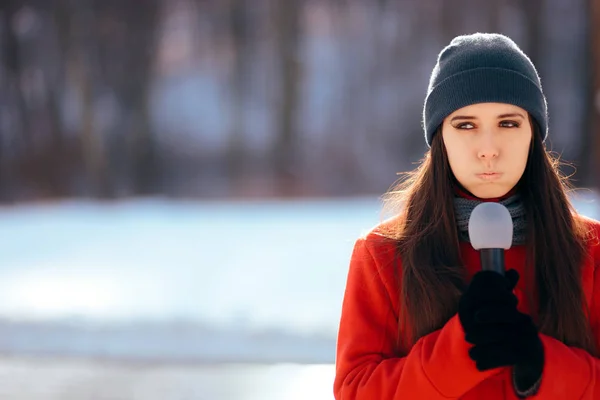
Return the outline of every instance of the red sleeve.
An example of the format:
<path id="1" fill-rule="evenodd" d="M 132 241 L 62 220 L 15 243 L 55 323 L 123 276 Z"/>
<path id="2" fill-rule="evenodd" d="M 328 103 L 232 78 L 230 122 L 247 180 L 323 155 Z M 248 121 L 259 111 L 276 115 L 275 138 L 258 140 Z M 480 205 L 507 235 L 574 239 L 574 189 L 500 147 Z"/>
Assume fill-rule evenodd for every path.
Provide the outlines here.
<path id="1" fill-rule="evenodd" d="M 503 371 L 499 368 L 480 373 L 468 355 L 469 344 L 464 340 L 464 333 L 457 316 L 452 317 L 443 328 L 421 338 L 404 357 L 395 356 L 394 345 L 397 334 L 397 317 L 392 298 L 398 294 L 387 290 L 383 270 L 373 257 L 365 239 L 359 239 L 355 245 L 350 264 L 342 307 L 337 345 L 334 393 L 337 400 L 383 399 L 398 400 L 421 398 L 431 400 L 446 400 L 459 398 L 487 378 Z"/>
<path id="2" fill-rule="evenodd" d="M 545 353 L 545 363 L 543 375 L 540 387 L 536 395 L 530 397 L 531 399 L 550 400 L 562 400 L 567 399 L 587 400 L 600 399 L 600 361 L 590 355 L 584 350 L 568 346 L 549 336 L 540 334 Z"/>
<path id="3" fill-rule="evenodd" d="M 600 359 L 594 357 L 584 350 L 566 345 L 560 341 L 546 335 L 540 334 L 545 354 L 545 361 L 544 370 L 540 387 L 536 395 L 530 397 L 531 399 L 550 400 L 557 400 L 570 399 L 585 400 L 600 399 Z M 600 247 L 597 242 L 593 247 L 591 271 L 586 278 L 593 281 L 590 309 L 590 319 L 592 328 L 596 338 L 596 343 L 600 346 Z M 600 237 L 600 225 L 595 225 Z M 586 276 L 584 272 L 584 281 Z"/>

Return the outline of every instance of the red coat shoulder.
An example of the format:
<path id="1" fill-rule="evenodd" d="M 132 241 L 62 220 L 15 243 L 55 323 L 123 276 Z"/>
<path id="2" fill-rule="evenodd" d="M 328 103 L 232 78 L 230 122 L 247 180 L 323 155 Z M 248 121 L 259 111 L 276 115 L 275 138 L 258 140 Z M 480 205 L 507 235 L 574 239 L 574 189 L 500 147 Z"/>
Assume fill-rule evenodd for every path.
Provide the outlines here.
<path id="1" fill-rule="evenodd" d="M 578 214 L 577 217 L 582 224 L 584 225 L 586 233 L 587 242 L 589 247 L 589 251 L 594 258 L 600 261 L 600 221 L 589 217 Z"/>

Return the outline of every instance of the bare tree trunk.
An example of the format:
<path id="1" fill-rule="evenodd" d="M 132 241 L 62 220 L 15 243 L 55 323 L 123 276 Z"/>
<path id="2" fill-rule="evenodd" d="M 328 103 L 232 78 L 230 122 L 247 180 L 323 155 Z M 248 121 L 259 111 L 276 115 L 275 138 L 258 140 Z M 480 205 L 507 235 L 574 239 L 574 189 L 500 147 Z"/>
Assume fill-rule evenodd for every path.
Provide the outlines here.
<path id="1" fill-rule="evenodd" d="M 541 26 L 542 22 L 541 16 L 544 5 L 541 0 L 529 0 L 521 2 L 525 15 L 527 36 L 526 48 L 524 50 L 535 65 L 540 65 L 540 45 L 542 38 Z"/>
<path id="2" fill-rule="evenodd" d="M 15 78 L 15 72 L 18 68 L 15 64 L 17 60 L 17 43 L 15 35 L 12 29 L 11 21 L 14 14 L 14 6 L 13 2 L 5 2 L 0 7 L 0 15 L 2 32 L 0 35 L 1 42 L 2 62 L 2 72 L 3 76 L 1 88 L 2 93 L 3 106 L 14 112 L 5 113 L 3 117 L 9 119 L 4 121 L 4 126 L 16 130 L 17 124 L 9 115 L 19 112 L 20 108 L 13 104 L 14 96 L 21 96 L 19 87 Z M 10 158 L 9 148 L 4 148 L 5 141 L 9 143 L 7 147 L 13 146 L 12 151 L 15 151 L 14 144 L 7 139 L 0 137 L 0 202 L 6 202 L 12 197 L 13 191 L 12 183 L 14 176 L 11 172 L 11 168 L 14 163 L 14 155 Z M 0 136 L 12 137 L 11 133 L 1 130 Z M 24 134 L 23 130 L 19 130 L 16 134 Z"/>
<path id="3" fill-rule="evenodd" d="M 53 43 L 49 38 L 55 33 L 53 24 L 49 24 L 51 7 L 43 0 L 23 2 L 12 0 L 1 4 L 4 31 L 3 54 L 5 61 L 5 81 L 8 85 L 4 89 L 8 108 L 13 116 L 10 122 L 11 136 L 17 138 L 11 142 L 11 165 L 7 165 L 3 159 L 4 168 L 11 168 L 10 177 L 3 172 L 4 180 L 9 179 L 19 183 L 17 189 L 36 189 L 35 195 L 58 197 L 68 194 L 69 170 L 68 166 L 70 161 L 64 145 L 60 115 L 60 104 L 63 86 L 59 80 L 55 79 L 56 71 L 61 69 L 60 56 L 57 57 Z M 20 12 L 32 13 L 38 21 L 35 28 L 25 37 L 19 37 L 14 27 Z M 39 57 L 37 52 L 48 47 L 51 57 Z M 31 77 L 34 72 L 37 78 L 32 81 Z M 23 82 L 23 76 L 28 78 Z"/>
<path id="4" fill-rule="evenodd" d="M 231 83 L 232 99 L 231 123 L 227 159 L 227 164 L 230 182 L 234 182 L 240 178 L 245 165 L 245 146 L 244 142 L 245 130 L 244 124 L 245 120 L 244 104 L 247 97 L 247 88 L 249 76 L 250 52 L 251 43 L 249 39 L 250 23 L 248 14 L 250 5 L 244 0 L 229 0 L 228 5 L 229 23 L 231 30 L 231 36 L 233 51 L 233 67 Z"/>
<path id="5" fill-rule="evenodd" d="M 496 0 L 489 2 L 489 9 L 487 13 L 488 21 L 488 28 L 489 32 L 499 32 L 499 24 L 498 17 L 501 10 L 507 6 L 504 0 Z"/>
<path id="6" fill-rule="evenodd" d="M 583 147 L 589 149 L 589 154 L 586 161 L 589 166 L 589 172 L 587 175 L 587 182 L 598 190 L 600 190 L 600 0 L 590 0 L 590 25 L 589 38 L 590 42 L 592 86 L 589 113 L 589 119 L 591 127 L 587 133 L 587 144 Z"/>
<path id="7" fill-rule="evenodd" d="M 57 7 L 55 11 L 55 17 L 59 26 L 60 47 L 64 53 L 65 66 L 79 95 L 82 113 L 81 117 L 80 138 L 81 152 L 86 186 L 85 193 L 90 196 L 103 198 L 110 197 L 111 192 L 107 168 L 108 162 L 104 139 L 101 134 L 96 128 L 97 124 L 94 118 L 94 72 L 97 56 L 97 48 L 95 35 L 91 28 L 94 24 L 96 16 L 91 1 L 80 0 L 70 3 L 62 2 L 63 7 Z"/>
<path id="8" fill-rule="evenodd" d="M 277 36 L 276 45 L 276 53 L 279 57 L 280 95 L 280 103 L 276 113 L 276 140 L 273 150 L 274 166 L 283 194 L 292 194 L 294 187 L 298 182 L 298 171 L 294 169 L 298 167 L 294 146 L 297 145 L 296 138 L 296 115 L 298 103 L 299 83 L 301 72 L 300 65 L 298 61 L 299 54 L 300 28 L 300 15 L 301 9 L 300 0 L 275 1 L 275 20 Z"/>
<path id="9" fill-rule="evenodd" d="M 127 74 L 130 78 L 134 75 L 131 86 L 123 85 L 129 93 L 122 93 L 124 99 L 129 103 L 132 120 L 131 141 L 133 175 L 137 193 L 144 195 L 155 193 L 160 190 L 160 169 L 157 144 L 155 140 L 149 118 L 149 104 L 150 86 L 153 76 L 153 68 L 157 45 L 160 0 L 146 0 L 141 13 L 138 5 L 127 2 L 127 23 L 130 28 L 128 35 L 130 48 L 134 49 Z"/>
<path id="10" fill-rule="evenodd" d="M 118 128 L 124 136 L 119 146 L 107 146 L 107 154 L 112 155 L 117 151 L 124 154 L 134 193 L 144 195 L 155 193 L 159 188 L 159 178 L 158 151 L 149 118 L 149 93 L 156 51 L 161 0 L 145 0 L 142 6 L 134 2 L 115 0 L 93 0 L 93 8 L 95 13 L 96 33 L 95 40 L 99 50 L 98 56 L 100 81 L 113 90 L 116 95 L 120 110 L 121 120 Z"/>
<path id="11" fill-rule="evenodd" d="M 460 18 L 462 14 L 463 1 L 454 0 L 456 1 L 441 1 L 439 4 L 440 10 L 439 15 L 441 18 L 438 31 L 441 31 L 444 45 L 459 33 L 461 24 L 460 23 Z"/>
<path id="12" fill-rule="evenodd" d="M 3 57 L 4 61 L 4 67 L 6 72 L 7 96 L 10 103 L 10 107 L 16 115 L 14 127 L 18 133 L 14 136 L 21 138 L 21 146 L 11 149 L 14 151 L 26 151 L 27 147 L 31 144 L 30 130 L 28 118 L 27 104 L 21 88 L 21 81 L 23 69 L 23 61 L 20 49 L 18 38 L 14 29 L 15 17 L 23 3 L 18 0 L 5 0 L 0 7 L 2 18 L 2 25 L 4 29 Z M 14 98 L 14 103 L 10 102 Z"/>

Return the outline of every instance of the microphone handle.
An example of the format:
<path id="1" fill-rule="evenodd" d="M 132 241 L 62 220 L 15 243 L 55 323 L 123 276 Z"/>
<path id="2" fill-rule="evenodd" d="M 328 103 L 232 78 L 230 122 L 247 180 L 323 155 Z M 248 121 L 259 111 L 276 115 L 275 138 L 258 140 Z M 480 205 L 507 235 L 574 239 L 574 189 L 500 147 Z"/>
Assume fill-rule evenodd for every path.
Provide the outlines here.
<path id="1" fill-rule="evenodd" d="M 505 268 L 504 249 L 493 248 L 491 249 L 480 249 L 480 255 L 481 265 L 483 270 L 491 270 L 496 272 L 504 276 L 505 274 Z"/>

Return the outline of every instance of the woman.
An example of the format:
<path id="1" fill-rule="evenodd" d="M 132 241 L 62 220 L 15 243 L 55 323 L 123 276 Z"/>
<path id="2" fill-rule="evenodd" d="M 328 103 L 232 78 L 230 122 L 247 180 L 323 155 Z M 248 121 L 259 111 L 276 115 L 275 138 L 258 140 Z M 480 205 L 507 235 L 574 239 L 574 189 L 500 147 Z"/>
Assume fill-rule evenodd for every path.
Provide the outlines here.
<path id="1" fill-rule="evenodd" d="M 540 399 L 600 399 L 600 362 L 597 351 L 600 341 L 600 223 L 577 214 L 569 202 L 556 163 L 544 148 L 548 122 L 546 102 L 537 72 L 527 56 L 507 36 L 480 33 L 457 37 L 441 52 L 431 76 L 423 114 L 426 142 L 431 148 L 419 168 L 388 197 L 389 204 L 402 204 L 402 211 L 357 240 L 351 259 L 338 335 L 334 392 L 337 400 L 380 399 L 512 399 L 529 397 Z M 468 219 L 473 208 L 483 201 L 501 202 L 509 209 L 514 223 L 513 246 L 505 252 L 506 276 L 482 270 L 478 252 L 469 244 Z"/>

